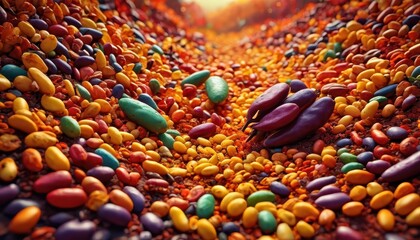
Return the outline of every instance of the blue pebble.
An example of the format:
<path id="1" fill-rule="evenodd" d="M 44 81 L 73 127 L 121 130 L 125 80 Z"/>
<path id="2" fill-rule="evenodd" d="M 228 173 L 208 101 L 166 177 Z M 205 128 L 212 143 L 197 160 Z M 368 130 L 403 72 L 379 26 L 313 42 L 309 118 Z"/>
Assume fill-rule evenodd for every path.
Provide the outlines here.
<path id="1" fill-rule="evenodd" d="M 388 97 L 394 95 L 398 84 L 391 84 L 393 85 L 389 85 L 376 91 L 374 94 L 375 98 L 377 96 L 383 96 Z"/>
<path id="2" fill-rule="evenodd" d="M 285 197 L 289 196 L 290 192 L 290 191 L 285 185 L 280 182 L 276 181 L 275 181 L 270 184 L 270 190 L 274 193 L 280 196 Z"/>
<path id="3" fill-rule="evenodd" d="M 156 103 L 151 96 L 145 93 L 142 93 L 138 96 L 138 100 L 148 105 L 157 111 L 158 107 Z"/>
<path id="4" fill-rule="evenodd" d="M 120 64 L 118 63 L 116 58 L 114 54 L 111 53 L 109 56 L 109 60 L 110 64 L 114 69 L 117 73 L 122 71 L 122 68 Z"/>
<path id="5" fill-rule="evenodd" d="M 118 99 L 120 99 L 122 97 L 125 90 L 123 85 L 121 84 L 117 84 L 113 87 L 112 92 L 112 96 L 113 96 Z"/>
<path id="6" fill-rule="evenodd" d="M 376 145 L 375 140 L 374 142 L 373 138 L 369 137 L 367 137 L 363 139 L 362 144 L 365 148 L 365 149 L 370 151 L 374 149 Z"/>
<path id="7" fill-rule="evenodd" d="M 363 152 L 357 155 L 357 158 L 358 162 L 359 162 L 365 165 L 369 162 L 373 160 L 374 158 L 374 156 L 372 152 L 368 151 L 364 152 Z"/>
<path id="8" fill-rule="evenodd" d="M 341 147 L 339 148 L 343 147 L 348 146 L 353 144 L 352 140 L 348 138 L 343 138 L 345 139 L 341 139 L 336 142 L 337 147 Z"/>
<path id="9" fill-rule="evenodd" d="M 233 233 L 234 232 L 239 232 L 240 230 L 239 226 L 236 224 L 232 222 L 226 222 L 228 223 L 224 223 L 222 227 L 222 231 L 226 234 L 229 235 Z"/>
<path id="10" fill-rule="evenodd" d="M 101 79 L 97 78 L 93 78 L 88 81 L 93 85 L 97 85 L 101 83 L 103 81 Z"/>
<path id="11" fill-rule="evenodd" d="M 391 127 L 387 130 L 386 135 L 392 140 L 394 140 L 399 141 L 405 139 L 408 135 L 408 131 L 403 128 L 399 127 Z"/>

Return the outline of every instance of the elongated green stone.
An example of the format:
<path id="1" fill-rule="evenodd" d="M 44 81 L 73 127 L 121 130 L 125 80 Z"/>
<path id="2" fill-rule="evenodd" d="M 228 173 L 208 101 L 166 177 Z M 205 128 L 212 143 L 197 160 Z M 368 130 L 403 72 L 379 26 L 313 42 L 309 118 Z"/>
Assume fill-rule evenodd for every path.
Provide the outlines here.
<path id="1" fill-rule="evenodd" d="M 387 98 L 383 96 L 377 96 L 372 98 L 368 101 L 370 102 L 374 101 L 378 101 L 380 103 L 387 102 L 388 98 Z"/>
<path id="2" fill-rule="evenodd" d="M 65 116 L 61 118 L 60 123 L 60 128 L 62 132 L 66 135 L 71 138 L 75 138 L 80 137 L 81 133 L 81 129 L 80 126 L 76 120 L 69 116 Z"/>
<path id="3" fill-rule="evenodd" d="M 198 217 L 201 218 L 210 218 L 213 214 L 215 206 L 215 198 L 210 194 L 204 194 L 204 195 L 200 197 L 200 198 L 197 202 L 196 212 Z"/>
<path id="4" fill-rule="evenodd" d="M 274 202 L 275 200 L 275 194 L 270 191 L 266 190 L 261 190 L 251 194 L 247 199 L 248 206 L 255 206 L 257 203 L 266 201 L 270 202 Z"/>
<path id="5" fill-rule="evenodd" d="M 181 86 L 182 86 L 185 84 L 192 84 L 196 86 L 199 86 L 203 84 L 210 76 L 210 71 L 206 70 L 201 70 L 203 71 L 196 72 L 192 74 L 183 80 L 182 79 Z"/>
<path id="6" fill-rule="evenodd" d="M 87 89 L 81 85 L 79 84 L 75 84 L 76 88 L 76 90 L 80 96 L 81 97 L 84 99 L 88 100 L 90 103 L 92 100 L 92 99 L 91 95 Z"/>
<path id="7" fill-rule="evenodd" d="M 339 156 L 339 157 L 341 161 L 345 164 L 352 162 L 357 162 L 357 156 L 354 155 L 350 153 L 345 153 L 347 152 L 343 153 Z"/>
<path id="8" fill-rule="evenodd" d="M 358 162 L 351 162 L 346 164 L 341 168 L 341 172 L 344 173 L 346 173 L 352 170 L 361 169 L 365 168 L 364 167 L 364 165 Z"/>
<path id="9" fill-rule="evenodd" d="M 209 78 L 208 78 L 206 82 L 205 81 L 205 86 L 208 97 L 210 101 L 217 104 L 222 102 L 228 97 L 229 87 L 227 83 L 223 78 L 217 76 L 213 76 Z"/>
<path id="10" fill-rule="evenodd" d="M 170 134 L 166 133 L 162 133 L 158 135 L 159 141 L 160 139 L 163 143 L 165 147 L 166 146 L 169 149 L 173 149 L 173 145 L 175 141 L 173 137 Z"/>
<path id="11" fill-rule="evenodd" d="M 137 100 L 130 98 L 121 98 L 119 101 L 119 105 L 121 109 L 127 117 L 129 119 L 140 125 L 150 131 L 157 133 L 162 133 L 166 132 L 167 128 L 168 128 L 166 120 L 154 109 L 148 105 Z"/>

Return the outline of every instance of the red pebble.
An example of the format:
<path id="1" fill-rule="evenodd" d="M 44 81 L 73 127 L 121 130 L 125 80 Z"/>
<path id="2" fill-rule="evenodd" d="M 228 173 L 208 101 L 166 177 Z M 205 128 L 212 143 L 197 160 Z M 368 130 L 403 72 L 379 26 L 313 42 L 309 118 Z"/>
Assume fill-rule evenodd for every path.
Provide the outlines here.
<path id="1" fill-rule="evenodd" d="M 385 145 L 389 142 L 389 138 L 383 132 L 379 130 L 374 129 L 372 130 L 371 131 L 371 135 L 375 142 L 381 145 Z"/>
<path id="2" fill-rule="evenodd" d="M 399 151 L 406 156 L 408 156 L 412 154 L 417 151 L 417 147 L 419 144 L 419 140 L 413 137 L 409 137 L 405 139 L 400 143 Z"/>
<path id="3" fill-rule="evenodd" d="M 48 194 L 46 198 L 47 202 L 51 205 L 58 208 L 75 208 L 81 206 L 85 204 L 88 198 L 86 194 L 82 189 L 76 188 L 62 188 L 54 190 L 52 192 L 48 193 Z"/>

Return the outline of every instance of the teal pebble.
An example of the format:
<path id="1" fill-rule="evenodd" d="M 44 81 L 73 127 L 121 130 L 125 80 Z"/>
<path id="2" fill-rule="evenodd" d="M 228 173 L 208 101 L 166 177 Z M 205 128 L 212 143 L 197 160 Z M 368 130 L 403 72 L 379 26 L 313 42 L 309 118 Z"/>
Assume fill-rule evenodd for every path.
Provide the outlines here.
<path id="1" fill-rule="evenodd" d="M 412 71 L 411 76 L 411 77 L 416 78 L 420 75 L 420 66 L 418 66 Z"/>
<path id="2" fill-rule="evenodd" d="M 269 201 L 267 202 L 274 202 L 275 200 L 275 194 L 270 191 L 266 190 L 261 190 L 251 194 L 247 199 L 247 202 L 248 206 L 254 206 L 258 203 L 261 202 Z"/>
<path id="3" fill-rule="evenodd" d="M 336 42 L 334 45 L 334 51 L 335 53 L 339 53 L 342 52 L 342 46 L 340 42 Z"/>
<path id="4" fill-rule="evenodd" d="M 342 153 L 339 157 L 341 161 L 345 164 L 353 162 L 357 162 L 357 156 L 354 155 L 350 153 L 344 152 L 346 153 Z"/>
<path id="5" fill-rule="evenodd" d="M 79 93 L 80 97 L 82 97 L 84 99 L 88 100 L 90 103 L 92 100 L 92 99 L 91 95 L 87 89 L 81 85 L 79 84 L 75 84 L 77 92 Z"/>
<path id="6" fill-rule="evenodd" d="M 157 94 L 160 91 L 161 87 L 159 81 L 155 79 L 151 79 L 149 82 L 149 86 L 153 94 Z"/>
<path id="7" fill-rule="evenodd" d="M 5 65 L 1 68 L 0 73 L 1 74 L 6 77 L 9 81 L 13 82 L 16 77 L 19 76 L 27 76 L 27 71 L 15 65 L 11 64 L 6 64 L 8 65 Z"/>
<path id="8" fill-rule="evenodd" d="M 136 63 L 134 66 L 133 71 L 137 74 L 141 72 L 142 68 L 143 67 L 141 63 Z"/>
<path id="9" fill-rule="evenodd" d="M 157 111 L 158 107 L 156 103 L 152 98 L 152 97 L 145 93 L 141 93 L 138 97 L 138 99 L 139 101 L 144 103 L 148 105 Z"/>
<path id="10" fill-rule="evenodd" d="M 163 55 L 164 53 L 162 49 L 157 45 L 153 45 L 151 49 L 152 51 L 159 54 L 159 55 Z"/>
<path id="11" fill-rule="evenodd" d="M 229 91 L 229 87 L 227 83 L 223 78 L 216 76 L 212 76 L 206 81 L 205 86 L 208 97 L 210 101 L 217 104 L 223 102 L 228 96 Z"/>
<path id="12" fill-rule="evenodd" d="M 77 121 L 71 117 L 69 116 L 65 116 L 61 118 L 60 123 L 60 128 L 62 132 L 66 135 L 71 138 L 75 138 L 80 137 L 81 133 L 81 129 Z"/>
<path id="13" fill-rule="evenodd" d="M 99 148 L 95 150 L 95 153 L 102 157 L 103 161 L 102 160 L 102 165 L 105 166 L 109 167 L 115 170 L 115 169 L 119 167 L 119 163 L 117 159 L 110 153 L 104 149 L 100 148 Z"/>
<path id="14" fill-rule="evenodd" d="M 323 60 L 324 62 L 329 58 L 336 58 L 336 55 L 334 51 L 330 49 L 328 50 L 327 50 L 324 56 Z"/>
<path id="15" fill-rule="evenodd" d="M 258 224 L 261 230 L 264 234 L 271 234 L 276 230 L 277 224 L 276 220 L 272 213 L 266 210 L 264 210 L 258 213 Z"/>
<path id="16" fill-rule="evenodd" d="M 346 164 L 341 168 L 341 172 L 344 173 L 348 173 L 349 171 L 358 169 L 360 170 L 364 168 L 364 165 L 358 162 L 351 162 Z"/>
<path id="17" fill-rule="evenodd" d="M 203 194 L 205 195 L 201 196 L 197 202 L 196 211 L 198 217 L 201 218 L 210 218 L 213 214 L 215 206 L 215 198 L 210 194 Z"/>
<path id="18" fill-rule="evenodd" d="M 173 149 L 173 145 L 175 141 L 173 137 L 169 134 L 166 132 L 167 133 L 162 133 L 158 135 L 159 141 L 160 139 L 163 143 L 165 147 L 166 146 L 169 149 Z"/>

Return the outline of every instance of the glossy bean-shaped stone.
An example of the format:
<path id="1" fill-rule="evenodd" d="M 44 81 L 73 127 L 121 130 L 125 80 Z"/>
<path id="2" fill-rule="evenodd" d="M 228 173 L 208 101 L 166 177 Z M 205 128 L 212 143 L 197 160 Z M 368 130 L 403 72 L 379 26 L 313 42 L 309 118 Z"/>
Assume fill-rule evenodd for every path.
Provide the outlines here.
<path id="1" fill-rule="evenodd" d="M 34 206 L 30 206 L 30 207 L 25 208 L 15 215 L 11 221 L 8 226 L 9 231 L 13 233 L 20 234 L 25 234 L 30 233 L 30 232 L 35 226 L 38 222 L 41 216 L 41 211 L 38 207 Z"/>
<path id="2" fill-rule="evenodd" d="M 406 223 L 411 226 L 420 226 L 420 207 L 416 207 L 406 218 Z"/>
<path id="3" fill-rule="evenodd" d="M 226 99 L 227 99 L 229 91 L 229 87 L 227 83 L 223 78 L 217 76 L 213 76 L 208 78 L 205 82 L 205 88 L 208 96 L 211 102 L 218 104 L 222 102 Z"/>
<path id="4" fill-rule="evenodd" d="M 48 203 L 55 207 L 60 208 L 66 209 L 69 208 L 75 208 L 81 206 L 86 203 L 87 199 L 88 199 L 86 194 L 82 189 L 76 188 L 61 188 L 52 191 L 48 193 L 46 198 Z"/>
<path id="5" fill-rule="evenodd" d="M 228 204 L 227 209 L 227 213 L 232 217 L 237 217 L 243 215 L 241 214 L 245 214 L 244 212 L 247 208 L 247 202 L 244 200 L 246 199 L 238 198 L 233 200 Z"/>
<path id="6" fill-rule="evenodd" d="M 98 213 L 98 215 L 99 219 L 104 220 L 111 223 L 115 225 L 124 227 L 127 226 L 131 219 L 131 216 L 129 212 L 124 208 L 117 205 L 111 203 L 107 203 L 99 208 Z"/>
<path id="7" fill-rule="evenodd" d="M 70 162 L 69 160 L 60 149 L 55 146 L 51 146 L 46 149 L 45 154 L 45 160 L 48 167 L 56 171 L 60 170 L 64 170 L 68 171 L 70 168 Z"/>
<path id="8" fill-rule="evenodd" d="M 76 138 L 80 136 L 81 134 L 81 130 L 79 125 L 77 121 L 73 118 L 69 116 L 65 116 L 60 119 L 60 128 L 62 132 L 66 135 L 71 138 Z"/>
<path id="9" fill-rule="evenodd" d="M 406 215 L 413 211 L 415 209 L 420 206 L 420 197 L 418 194 L 414 193 L 411 193 L 397 200 L 395 204 L 395 210 L 398 214 L 402 215 Z"/>
<path id="10" fill-rule="evenodd" d="M 276 201 L 275 200 L 275 194 L 270 191 L 265 190 L 261 190 L 251 194 L 247 199 L 248 206 L 255 206 L 257 203 L 265 201 L 272 202 Z"/>
<path id="11" fill-rule="evenodd" d="M 118 189 L 114 189 L 109 193 L 109 197 L 110 201 L 116 205 L 120 206 L 126 209 L 130 212 L 132 211 L 134 206 L 133 202 L 129 196 L 124 192 Z"/>
<path id="12" fill-rule="evenodd" d="M 304 219 L 310 216 L 316 218 L 314 219 L 318 218 L 319 214 L 319 213 L 318 209 L 317 209 L 309 203 L 305 202 L 297 202 L 293 207 L 293 214 L 297 217 Z"/>
<path id="13" fill-rule="evenodd" d="M 374 180 L 375 176 L 375 175 L 371 173 L 364 170 L 352 170 L 348 172 L 345 177 L 346 181 L 351 184 L 366 184 Z"/>
<path id="14" fill-rule="evenodd" d="M 388 231 L 392 231 L 395 225 L 395 218 L 393 214 L 390 210 L 386 209 L 382 209 L 378 212 L 377 216 L 377 220 L 379 225 L 383 230 Z"/>
<path id="15" fill-rule="evenodd" d="M 196 211 L 198 217 L 201 218 L 208 218 L 213 215 L 213 213 L 215 205 L 215 198 L 210 194 L 205 194 L 199 198 L 197 202 Z"/>
<path id="16" fill-rule="evenodd" d="M 276 220 L 272 213 L 268 211 L 264 210 L 258 213 L 258 223 L 259 227 L 264 234 L 271 234 L 276 230 L 277 224 Z"/>
<path id="17" fill-rule="evenodd" d="M 54 237 L 58 240 L 82 239 L 89 239 L 93 236 L 96 229 L 96 227 L 95 223 L 89 220 L 80 221 L 76 220 L 72 221 L 69 221 L 59 226 L 54 234 Z"/>
<path id="18" fill-rule="evenodd" d="M 31 66 L 28 70 L 28 76 L 32 79 L 37 83 L 39 87 L 39 91 L 44 94 L 51 95 L 53 95 L 55 92 L 55 87 L 50 78 L 46 75 L 40 70 L 36 68 L 32 67 Z"/>
<path id="19" fill-rule="evenodd" d="M 186 84 L 192 84 L 198 86 L 202 85 L 210 76 L 210 71 L 206 70 L 201 70 L 203 71 L 199 71 L 192 74 L 183 80 L 182 79 L 181 86 L 182 86 Z"/>
<path id="20" fill-rule="evenodd" d="M 61 188 L 66 188 L 71 186 L 72 182 L 72 177 L 71 175 L 68 171 L 62 170 L 54 172 L 50 173 L 49 173 L 40 177 L 34 182 L 33 187 L 34 191 L 38 192 L 39 193 L 48 193 L 56 189 Z"/>

